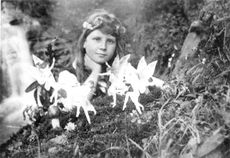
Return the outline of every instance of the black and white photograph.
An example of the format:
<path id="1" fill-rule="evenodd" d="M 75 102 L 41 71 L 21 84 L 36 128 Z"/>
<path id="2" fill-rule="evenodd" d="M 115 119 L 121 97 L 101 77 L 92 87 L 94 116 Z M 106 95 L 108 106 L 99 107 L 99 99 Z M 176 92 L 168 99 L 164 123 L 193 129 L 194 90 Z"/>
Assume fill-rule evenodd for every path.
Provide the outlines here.
<path id="1" fill-rule="evenodd" d="M 225 0 L 1 0 L 0 81 L 0 158 L 230 158 L 230 0 Z"/>

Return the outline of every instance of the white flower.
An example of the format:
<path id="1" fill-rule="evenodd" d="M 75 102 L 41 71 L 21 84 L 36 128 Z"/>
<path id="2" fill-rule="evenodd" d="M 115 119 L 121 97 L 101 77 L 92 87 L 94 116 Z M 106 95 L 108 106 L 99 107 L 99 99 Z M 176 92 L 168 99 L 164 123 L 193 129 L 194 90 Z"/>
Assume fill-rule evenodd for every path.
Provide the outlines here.
<path id="1" fill-rule="evenodd" d="M 202 60 L 202 64 L 205 64 L 206 62 L 206 58 L 203 58 Z"/>
<path id="2" fill-rule="evenodd" d="M 92 25 L 85 21 L 83 24 L 83 28 L 91 30 L 95 29 L 94 28 Z"/>
<path id="3" fill-rule="evenodd" d="M 64 130 L 65 128 L 67 131 L 71 131 L 75 130 L 76 126 L 74 123 L 70 122 L 65 126 Z"/>

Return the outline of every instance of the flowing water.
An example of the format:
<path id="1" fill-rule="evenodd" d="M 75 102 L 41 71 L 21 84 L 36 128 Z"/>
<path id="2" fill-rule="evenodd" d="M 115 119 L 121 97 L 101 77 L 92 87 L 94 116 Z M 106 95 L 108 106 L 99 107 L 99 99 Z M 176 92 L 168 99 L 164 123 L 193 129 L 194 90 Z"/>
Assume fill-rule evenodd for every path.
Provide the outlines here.
<path id="1" fill-rule="evenodd" d="M 12 133 L 17 131 L 20 127 L 28 123 L 28 122 L 23 119 L 23 111 L 27 105 L 35 105 L 35 101 L 32 93 L 25 93 L 25 88 L 33 81 L 26 71 L 27 67 L 32 65 L 32 59 L 30 54 L 28 41 L 26 39 L 26 32 L 22 26 L 12 25 L 9 23 L 10 19 L 7 14 L 1 13 L 1 43 L 0 48 L 1 46 L 0 63 L 0 89 L 1 87 L 0 96 L 1 94 L 0 101 L 0 144 L 8 138 Z"/>

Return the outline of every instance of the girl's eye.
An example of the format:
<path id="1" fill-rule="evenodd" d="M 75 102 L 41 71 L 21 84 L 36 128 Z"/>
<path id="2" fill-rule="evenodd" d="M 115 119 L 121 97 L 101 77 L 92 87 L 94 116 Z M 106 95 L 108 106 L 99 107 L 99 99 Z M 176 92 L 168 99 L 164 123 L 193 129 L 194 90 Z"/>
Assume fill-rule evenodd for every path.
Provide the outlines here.
<path id="1" fill-rule="evenodd" d="M 107 42 L 111 44 L 114 44 L 115 42 L 116 41 L 112 39 L 108 39 Z"/>
<path id="2" fill-rule="evenodd" d="M 93 40 L 98 41 L 102 40 L 101 39 L 100 37 L 94 37 Z"/>

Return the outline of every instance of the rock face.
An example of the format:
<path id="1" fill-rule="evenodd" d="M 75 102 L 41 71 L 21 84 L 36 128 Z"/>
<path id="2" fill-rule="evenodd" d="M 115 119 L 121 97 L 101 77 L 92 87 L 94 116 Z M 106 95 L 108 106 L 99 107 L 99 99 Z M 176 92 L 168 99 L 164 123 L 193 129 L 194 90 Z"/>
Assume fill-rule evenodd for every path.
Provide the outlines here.
<path id="1" fill-rule="evenodd" d="M 213 14 L 203 13 L 200 18 L 200 19 L 195 21 L 191 23 L 190 27 L 189 32 L 184 41 L 181 51 L 181 53 L 175 65 L 172 75 L 180 79 L 183 79 L 186 74 L 186 70 L 187 71 L 193 66 L 199 63 L 198 54 L 199 44 L 203 41 L 207 40 L 207 38 L 210 32 L 210 25 L 213 18 Z"/>

